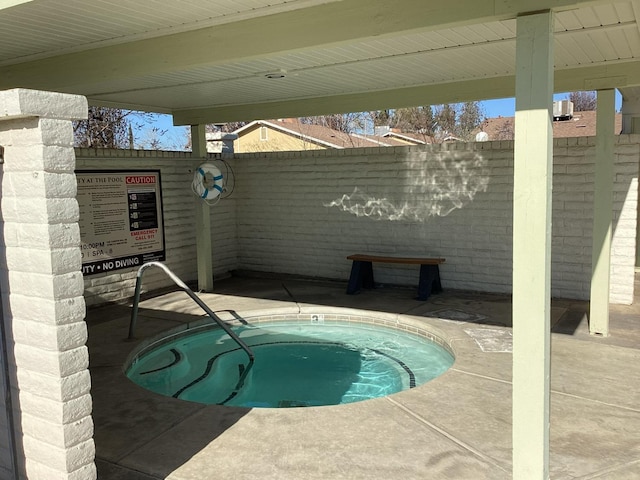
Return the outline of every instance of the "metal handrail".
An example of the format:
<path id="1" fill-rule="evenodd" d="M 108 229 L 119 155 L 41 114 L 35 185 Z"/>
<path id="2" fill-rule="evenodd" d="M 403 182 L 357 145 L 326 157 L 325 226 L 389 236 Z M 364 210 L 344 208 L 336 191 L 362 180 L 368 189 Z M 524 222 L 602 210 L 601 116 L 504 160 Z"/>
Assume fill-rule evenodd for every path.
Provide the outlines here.
<path id="1" fill-rule="evenodd" d="M 141 292 L 142 278 L 144 271 L 151 267 L 158 267 L 164 271 L 174 283 L 192 298 L 247 354 L 250 361 L 249 366 L 253 365 L 254 355 L 252 351 L 243 340 L 238 337 L 226 324 L 178 277 L 165 265 L 159 262 L 153 261 L 143 264 L 138 270 L 131 316 L 128 339 L 134 339 L 134 330 L 137 322 L 139 301 Z M 248 367 L 240 379 L 239 385 L 240 387 L 249 369 Z"/>

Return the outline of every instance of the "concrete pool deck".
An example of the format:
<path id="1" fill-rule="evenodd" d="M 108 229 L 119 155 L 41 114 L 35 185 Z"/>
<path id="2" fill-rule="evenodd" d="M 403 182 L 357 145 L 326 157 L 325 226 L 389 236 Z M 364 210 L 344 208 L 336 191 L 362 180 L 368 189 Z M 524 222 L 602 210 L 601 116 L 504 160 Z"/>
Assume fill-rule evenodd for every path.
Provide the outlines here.
<path id="1" fill-rule="evenodd" d="M 276 479 L 511 479 L 511 309 L 510 296 L 446 290 L 424 302 L 413 300 L 413 290 L 398 288 L 381 288 L 348 297 L 345 282 L 315 282 L 289 278 L 235 277 L 215 283 L 215 293 L 199 295 L 215 312 L 229 310 L 247 318 L 268 313 L 330 313 L 347 309 L 424 323 L 444 333 L 456 353 L 456 362 L 447 373 L 425 385 L 387 397 L 347 405 L 284 409 L 255 409 L 200 405 L 157 395 L 132 384 L 121 371 L 127 356 L 140 340 L 202 316 L 200 308 L 183 292 L 171 292 L 141 302 L 135 342 L 126 340 L 131 309 L 125 305 L 89 309 L 87 316 L 97 466 L 99 480 Z M 551 479 L 605 479 L 628 480 L 640 478 L 640 302 L 630 306 L 611 306 L 611 335 L 605 339 L 588 335 L 585 301 L 554 300 L 552 307 Z"/>

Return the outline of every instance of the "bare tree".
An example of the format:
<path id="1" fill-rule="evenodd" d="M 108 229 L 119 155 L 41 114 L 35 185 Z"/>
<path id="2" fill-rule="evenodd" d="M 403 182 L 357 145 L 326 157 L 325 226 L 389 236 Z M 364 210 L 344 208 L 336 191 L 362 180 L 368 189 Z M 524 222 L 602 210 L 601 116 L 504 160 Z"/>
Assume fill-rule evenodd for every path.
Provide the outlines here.
<path id="1" fill-rule="evenodd" d="M 191 140 L 186 128 L 181 132 L 175 131 L 168 133 L 155 126 L 144 129 L 139 136 L 136 143 L 136 148 L 147 150 L 165 150 L 182 151 L 190 149 L 191 145 Z"/>
<path id="2" fill-rule="evenodd" d="M 573 103 L 573 107 L 574 111 L 595 111 L 597 107 L 597 94 L 593 91 L 579 91 L 575 92 L 571 92 L 567 98 Z"/>
<path id="3" fill-rule="evenodd" d="M 345 114 L 337 114 L 308 117 L 303 117 L 299 119 L 301 123 L 306 124 L 325 126 L 334 130 L 346 133 L 355 133 L 353 132 L 364 130 L 366 121 L 366 114 L 360 113 L 349 113 Z"/>
<path id="4" fill-rule="evenodd" d="M 104 148 L 129 148 L 129 122 L 126 117 L 131 113 L 130 111 L 106 107 L 98 107 L 90 106 L 87 119 L 74 122 L 74 142 L 76 146 L 81 147 Z"/>
<path id="5" fill-rule="evenodd" d="M 206 131 L 211 133 L 212 132 L 220 131 L 226 133 L 230 133 L 241 128 L 249 122 L 240 121 L 238 122 L 230 122 L 220 125 L 212 124 L 206 125 Z"/>
<path id="6" fill-rule="evenodd" d="M 510 118 L 509 120 L 504 121 L 499 129 L 496 134 L 496 140 L 514 140 L 514 123 Z"/>
<path id="7" fill-rule="evenodd" d="M 139 131 L 154 121 L 154 114 L 150 113 L 107 107 L 90 106 L 88 112 L 88 119 L 73 122 L 74 134 L 74 144 L 78 147 L 105 148 L 119 149 L 134 148 L 133 141 L 133 130 Z M 155 127 L 155 135 L 159 137 L 167 132 Z"/>

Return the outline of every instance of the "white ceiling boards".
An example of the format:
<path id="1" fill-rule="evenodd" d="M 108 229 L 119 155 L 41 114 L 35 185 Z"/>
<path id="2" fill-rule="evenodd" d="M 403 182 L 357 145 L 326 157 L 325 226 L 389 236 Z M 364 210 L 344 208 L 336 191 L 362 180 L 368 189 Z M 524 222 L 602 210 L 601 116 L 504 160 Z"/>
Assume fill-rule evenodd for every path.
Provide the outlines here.
<path id="1" fill-rule="evenodd" d="M 188 0 L 167 3 L 158 0 L 32 0 L 0 10 L 0 89 L 20 87 L 85 94 L 91 103 L 128 107 L 174 114 L 176 124 L 189 124 L 319 114 L 514 96 L 516 16 L 548 8 L 555 10 L 555 91 L 632 86 L 640 81 L 640 33 L 637 22 L 639 9 L 637 1 L 542 1 L 520 0 L 505 1 L 453 0 L 448 1 L 296 0 Z"/>

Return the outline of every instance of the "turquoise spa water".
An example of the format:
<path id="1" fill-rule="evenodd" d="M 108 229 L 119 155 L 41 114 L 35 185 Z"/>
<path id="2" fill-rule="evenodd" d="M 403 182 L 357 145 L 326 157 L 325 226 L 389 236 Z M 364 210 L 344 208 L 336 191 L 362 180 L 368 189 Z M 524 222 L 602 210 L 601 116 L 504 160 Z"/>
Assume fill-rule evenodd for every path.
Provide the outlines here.
<path id="1" fill-rule="evenodd" d="M 161 394 L 200 403 L 273 408 L 345 404 L 388 395 L 420 385 L 442 374 L 453 364 L 454 358 L 447 350 L 426 338 L 390 328 L 355 323 L 313 323 L 305 322 L 258 323 L 254 326 L 244 326 L 233 329 L 254 352 L 255 362 L 250 366 L 247 354 L 219 328 L 168 339 L 149 350 L 141 352 L 127 370 L 127 376 L 140 386 Z"/>

